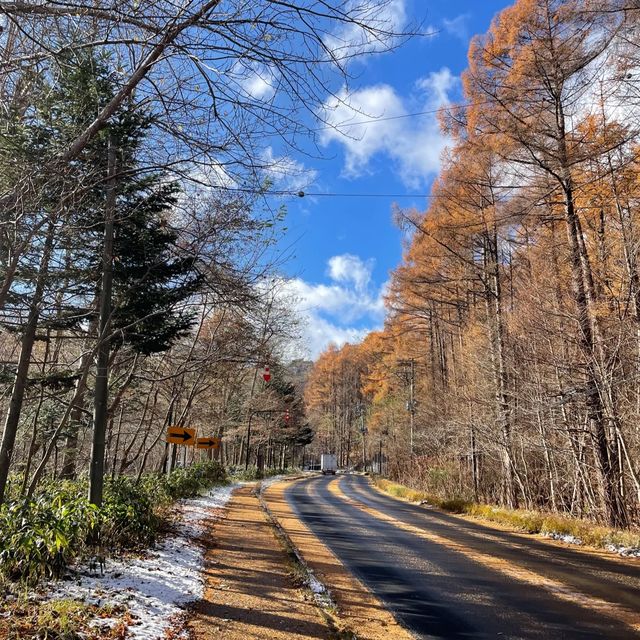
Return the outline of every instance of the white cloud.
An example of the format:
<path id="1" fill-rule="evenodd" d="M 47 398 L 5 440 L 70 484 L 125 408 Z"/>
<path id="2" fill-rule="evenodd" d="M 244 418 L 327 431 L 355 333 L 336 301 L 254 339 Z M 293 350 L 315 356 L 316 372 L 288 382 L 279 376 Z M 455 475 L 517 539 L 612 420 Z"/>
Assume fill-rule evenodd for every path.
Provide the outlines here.
<path id="1" fill-rule="evenodd" d="M 305 188 L 310 184 L 314 182 L 318 174 L 316 170 L 306 168 L 303 164 L 288 156 L 276 156 L 271 146 L 264 150 L 262 158 L 263 166 L 263 171 L 272 179 L 275 190 L 297 192 Z"/>
<path id="2" fill-rule="evenodd" d="M 364 262 L 357 256 L 349 254 L 343 254 L 331 258 L 328 262 L 328 274 L 334 282 L 353 283 L 357 291 L 365 291 L 370 283 L 372 271 L 374 263 L 372 259 Z"/>
<path id="3" fill-rule="evenodd" d="M 295 306 L 301 318 L 303 326 L 302 347 L 305 356 L 315 358 L 331 343 L 341 346 L 348 342 L 352 343 L 361 341 L 370 331 L 380 328 L 384 318 L 384 307 L 383 296 L 386 289 L 386 284 L 379 288 L 372 285 L 372 272 L 375 260 L 364 260 L 350 253 L 331 257 L 327 263 L 327 273 L 330 283 L 310 283 L 300 278 L 296 278 L 286 281 L 281 288 L 281 295 L 286 298 L 295 300 Z"/>
<path id="4" fill-rule="evenodd" d="M 392 36 L 403 33 L 407 23 L 406 0 L 384 0 L 383 4 L 378 0 L 348 0 L 341 9 L 346 14 L 350 15 L 352 20 L 342 23 L 331 33 L 324 38 L 325 45 L 337 59 L 344 59 L 360 53 L 374 53 L 388 50 L 390 46 L 394 46 L 396 38 Z M 369 25 L 369 29 L 362 28 L 363 24 Z M 388 38 L 385 34 L 391 34 Z"/>
<path id="5" fill-rule="evenodd" d="M 466 13 L 458 16 L 452 19 L 444 19 L 443 24 L 445 31 L 450 34 L 466 43 L 469 39 L 469 26 L 470 14 Z"/>
<path id="6" fill-rule="evenodd" d="M 320 317 L 315 317 L 308 320 L 305 326 L 306 348 L 307 357 L 310 357 L 315 360 L 329 345 L 333 344 L 340 347 L 347 343 L 352 344 L 356 344 L 360 342 L 365 338 L 367 334 L 380 327 L 365 328 L 361 329 L 340 327 Z"/>
<path id="7" fill-rule="evenodd" d="M 446 67 L 418 80 L 415 84 L 415 93 L 407 98 L 402 97 L 389 85 L 381 84 L 368 87 L 349 93 L 343 88 L 340 93 L 326 101 L 319 116 L 332 127 L 321 132 L 320 143 L 326 146 L 335 141 L 343 145 L 345 152 L 344 174 L 349 177 L 356 177 L 370 171 L 370 162 L 375 156 L 384 155 L 392 159 L 394 170 L 408 187 L 418 187 L 423 185 L 439 170 L 441 154 L 447 144 L 447 138 L 440 132 L 436 112 L 412 117 L 408 114 L 419 112 L 432 112 L 449 103 L 451 93 L 459 83 L 459 79 Z M 366 124 L 354 124 L 376 119 L 380 121 Z"/>
<path id="8" fill-rule="evenodd" d="M 278 79 L 275 73 L 270 69 L 264 66 L 255 66 L 247 71 L 241 82 L 242 88 L 247 95 L 257 100 L 268 101 L 275 95 Z"/>
<path id="9" fill-rule="evenodd" d="M 418 79 L 415 84 L 416 88 L 422 91 L 428 96 L 430 101 L 440 106 L 450 103 L 449 95 L 458 83 L 458 78 L 454 76 L 446 66 L 438 71 L 430 73 L 428 76 Z"/>

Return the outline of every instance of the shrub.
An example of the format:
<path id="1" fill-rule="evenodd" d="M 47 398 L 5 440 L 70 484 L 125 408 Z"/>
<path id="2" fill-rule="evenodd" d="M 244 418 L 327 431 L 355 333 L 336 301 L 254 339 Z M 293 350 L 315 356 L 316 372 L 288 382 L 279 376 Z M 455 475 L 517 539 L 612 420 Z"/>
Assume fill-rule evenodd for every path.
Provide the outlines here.
<path id="1" fill-rule="evenodd" d="M 84 495 L 69 491 L 70 485 L 66 483 L 57 490 L 49 490 L 28 501 L 12 501 L 0 507 L 0 572 L 12 580 L 22 580 L 32 583 L 44 578 L 58 578 L 71 561 L 84 546 L 89 533 L 98 522 L 100 515 L 97 508 L 89 504 Z"/>
<path id="2" fill-rule="evenodd" d="M 217 463 L 211 462 L 197 464 L 191 467 L 176 469 L 170 474 L 164 477 L 164 485 L 163 489 L 170 502 L 179 499 L 192 497 L 214 484 L 225 480 L 225 474 L 224 469 Z"/>
<path id="3" fill-rule="evenodd" d="M 443 509 L 453 513 L 466 513 L 470 507 L 470 503 L 465 500 L 461 498 L 454 498 L 447 500 L 443 500 L 439 502 L 439 506 Z"/>
<path id="4" fill-rule="evenodd" d="M 101 545 L 112 550 L 128 549 L 147 545 L 154 541 L 158 530 L 159 519 L 156 513 L 156 503 L 154 494 L 146 489 L 143 484 L 137 484 L 133 479 L 126 477 L 120 477 L 106 482 L 103 505 L 100 510 L 100 517 Z"/>
<path id="5" fill-rule="evenodd" d="M 228 470 L 230 476 L 239 481 L 253 481 L 275 476 L 278 475 L 288 475 L 297 473 L 301 470 L 297 468 L 287 468 L 283 469 L 273 468 L 264 469 L 260 474 L 256 466 L 250 466 L 247 470 L 242 466 L 237 466 L 235 467 L 230 467 Z"/>
<path id="6" fill-rule="evenodd" d="M 33 584 L 43 579 L 60 577 L 73 561 L 86 556 L 90 551 L 87 541 L 96 527 L 100 529 L 100 545 L 112 551 L 132 549 L 151 543 L 156 538 L 161 520 L 158 510 L 177 499 L 196 496 L 205 489 L 225 480 L 224 469 L 214 461 L 176 470 L 167 476 L 147 475 L 139 482 L 127 477 L 106 481 L 103 504 L 100 509 L 88 503 L 86 480 L 51 482 L 42 485 L 38 494 L 29 500 L 12 499 L 0 507 L 0 575 L 13 581 L 21 581 Z"/>

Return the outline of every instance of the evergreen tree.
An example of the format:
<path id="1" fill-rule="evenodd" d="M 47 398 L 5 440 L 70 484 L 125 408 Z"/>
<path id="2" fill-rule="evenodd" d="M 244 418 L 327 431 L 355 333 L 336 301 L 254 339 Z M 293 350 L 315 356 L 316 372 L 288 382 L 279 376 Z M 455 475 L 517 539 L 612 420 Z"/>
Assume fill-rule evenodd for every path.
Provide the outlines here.
<path id="1" fill-rule="evenodd" d="M 38 330 L 71 330 L 94 340 L 102 266 L 101 259 L 108 185 L 107 166 L 109 140 L 117 150 L 113 297 L 111 327 L 115 334 L 109 345 L 115 350 L 125 344 L 143 354 L 163 351 L 190 328 L 194 318 L 182 302 L 198 289 L 201 279 L 193 257 L 179 250 L 176 233 L 166 223 L 177 200 L 178 188 L 162 171 L 143 172 L 142 156 L 153 119 L 131 101 L 113 116 L 109 127 L 92 139 L 79 156 L 61 172 L 40 183 L 38 196 L 26 201 L 14 238 L 5 236 L 6 248 L 4 270 L 11 269 L 11 244 L 28 241 L 30 248 L 21 255 L 8 304 L 1 319 L 4 326 L 20 333 L 21 346 L 0 451 L 0 503 L 3 497 L 25 393 L 29 383 L 28 370 Z M 32 109 L 7 115 L 7 135 L 0 147 L 4 160 L 13 152 L 23 165 L 56 157 L 67 142 L 72 139 L 116 93 L 107 58 L 99 59 L 89 54 L 75 53 L 71 61 L 62 57 L 55 73 L 38 77 L 33 83 L 38 98 Z M 72 403 L 80 409 L 84 401 L 87 373 L 92 361 L 88 347 L 77 372 L 70 372 L 69 378 L 77 381 Z M 71 417 L 64 474 L 73 476 L 79 412 Z M 60 385 L 59 374 L 54 383 Z"/>

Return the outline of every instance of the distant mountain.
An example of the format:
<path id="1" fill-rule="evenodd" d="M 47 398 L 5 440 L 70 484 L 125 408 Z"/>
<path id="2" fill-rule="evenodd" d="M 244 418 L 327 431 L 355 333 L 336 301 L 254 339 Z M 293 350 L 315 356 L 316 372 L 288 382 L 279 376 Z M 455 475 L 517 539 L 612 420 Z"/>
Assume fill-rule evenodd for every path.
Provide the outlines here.
<path id="1" fill-rule="evenodd" d="M 301 391 L 306 384 L 309 374 L 314 364 L 312 361 L 297 359 L 287 364 L 286 367 L 287 376 L 291 382 L 297 386 Z"/>

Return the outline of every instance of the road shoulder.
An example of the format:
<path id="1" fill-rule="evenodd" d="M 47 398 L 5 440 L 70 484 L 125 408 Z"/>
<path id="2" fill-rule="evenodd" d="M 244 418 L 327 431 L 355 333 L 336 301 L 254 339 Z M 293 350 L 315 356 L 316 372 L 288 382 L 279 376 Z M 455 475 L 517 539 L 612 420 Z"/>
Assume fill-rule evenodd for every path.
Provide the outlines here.
<path id="1" fill-rule="evenodd" d="M 221 638 L 228 640 L 288 640 L 331 639 L 332 631 L 315 604 L 308 590 L 296 580 L 287 556 L 276 537 L 272 526 L 266 518 L 252 487 L 243 487 L 234 494 L 224 521 L 213 526 L 208 535 L 204 574 L 206 585 L 203 599 L 193 606 L 191 619 L 188 624 L 191 638 L 198 640 Z"/>
<path id="2" fill-rule="evenodd" d="M 430 511 L 442 514 L 451 519 L 458 520 L 462 523 L 470 523 L 478 525 L 487 529 L 503 533 L 507 533 L 522 539 L 525 543 L 529 540 L 534 539 L 551 548 L 568 549 L 577 554 L 600 558 L 611 563 L 616 563 L 626 566 L 633 564 L 640 566 L 640 557 L 622 555 L 614 550 L 606 549 L 583 543 L 570 542 L 562 538 L 555 538 L 545 533 L 528 532 L 515 525 L 510 525 L 492 520 L 482 516 L 452 512 L 433 505 L 428 505 L 391 494 L 378 486 L 370 479 L 368 484 L 369 488 L 384 498 L 424 509 L 426 513 Z"/>
<path id="3" fill-rule="evenodd" d="M 357 637 L 362 640 L 409 640 L 414 637 L 401 626 L 383 604 L 356 578 L 344 567 L 336 557 L 311 531 L 297 516 L 286 500 L 285 492 L 291 485 L 291 481 L 274 484 L 264 492 L 264 498 L 271 513 L 309 567 L 321 582 L 329 588 L 333 600 L 337 606 L 334 622 L 345 636 L 357 629 Z M 293 480 L 299 482 L 304 480 Z"/>

